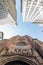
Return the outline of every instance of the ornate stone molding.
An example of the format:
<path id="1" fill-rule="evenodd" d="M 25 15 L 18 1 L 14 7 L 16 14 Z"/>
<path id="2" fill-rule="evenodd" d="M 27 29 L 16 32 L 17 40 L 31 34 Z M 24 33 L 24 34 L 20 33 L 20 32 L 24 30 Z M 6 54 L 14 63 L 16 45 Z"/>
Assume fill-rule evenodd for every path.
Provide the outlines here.
<path id="1" fill-rule="evenodd" d="M 33 40 L 32 39 L 30 39 L 30 37 L 28 38 L 28 37 L 17 37 L 15 38 L 15 37 L 8 40 L 0 41 L 0 65 L 5 65 L 6 63 L 8 63 L 8 62 L 12 62 L 12 61 L 20 60 L 25 62 L 31 65 L 43 65 L 43 60 L 39 54 L 39 53 L 37 53 L 37 51 L 34 48 L 32 44 L 33 44 Z M 31 40 L 31 41 L 30 41 Z"/>

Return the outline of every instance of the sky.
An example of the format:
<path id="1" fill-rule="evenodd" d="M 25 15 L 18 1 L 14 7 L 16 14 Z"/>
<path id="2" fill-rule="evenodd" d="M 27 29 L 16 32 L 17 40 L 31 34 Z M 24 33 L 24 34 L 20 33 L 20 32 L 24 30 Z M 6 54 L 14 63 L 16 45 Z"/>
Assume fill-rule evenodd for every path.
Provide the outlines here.
<path id="1" fill-rule="evenodd" d="M 8 39 L 12 37 L 13 36 L 19 35 L 21 36 L 24 35 L 22 36 L 27 35 L 33 37 L 31 38 L 36 38 L 42 41 L 43 41 L 43 31 L 42 33 L 43 29 L 43 26 L 39 26 L 39 25 L 28 22 L 23 22 L 22 14 L 20 8 L 20 0 L 16 0 L 16 4 L 17 14 L 17 20 L 18 26 L 13 25 L 15 26 L 13 26 L 9 24 L 4 25 L 0 25 L 0 31 L 4 33 L 4 39 Z"/>

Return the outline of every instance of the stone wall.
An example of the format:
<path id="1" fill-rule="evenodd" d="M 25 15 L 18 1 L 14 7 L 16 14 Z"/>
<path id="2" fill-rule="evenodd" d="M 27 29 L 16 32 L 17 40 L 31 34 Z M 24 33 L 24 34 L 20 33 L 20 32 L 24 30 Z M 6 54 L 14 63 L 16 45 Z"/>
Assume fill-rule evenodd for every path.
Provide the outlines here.
<path id="1" fill-rule="evenodd" d="M 15 36 L 11 38 L 6 40 L 0 41 L 0 65 L 4 65 L 3 62 L 6 63 L 9 60 L 9 62 L 12 60 L 12 61 L 16 61 L 13 59 L 14 57 L 17 57 L 15 59 L 17 59 L 18 58 L 19 61 L 21 59 L 22 62 L 22 58 L 25 58 L 26 57 L 26 59 L 28 59 L 27 61 L 28 61 L 28 64 L 30 62 L 31 65 L 32 65 L 32 63 L 33 63 L 33 65 L 43 65 L 43 42 L 39 41 L 37 39 L 33 39 L 32 37 L 26 35 L 26 36 Z M 20 57 L 20 59 L 18 57 Z M 13 58 L 11 59 L 11 58 Z M 31 62 L 33 62 L 31 63 Z M 9 58 L 10 58 L 10 59 Z M 12 59 L 13 59 L 13 60 Z"/>
<path id="2" fill-rule="evenodd" d="M 36 39 L 31 40 L 33 41 L 32 44 L 32 45 L 34 48 L 42 57 L 43 59 L 43 42 L 40 41 Z"/>

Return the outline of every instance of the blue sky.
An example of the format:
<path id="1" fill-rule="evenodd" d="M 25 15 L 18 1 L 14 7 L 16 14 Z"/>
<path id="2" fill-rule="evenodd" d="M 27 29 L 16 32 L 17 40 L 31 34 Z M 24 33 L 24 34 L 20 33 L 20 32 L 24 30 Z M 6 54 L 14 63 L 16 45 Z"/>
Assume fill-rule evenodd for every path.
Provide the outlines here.
<path id="1" fill-rule="evenodd" d="M 17 20 L 18 26 L 16 27 L 17 26 L 12 26 L 8 24 L 4 25 L 0 25 L 0 31 L 4 32 L 4 38 L 8 38 L 7 39 L 13 36 L 20 35 L 24 35 L 22 36 L 26 35 L 30 36 L 34 38 L 38 38 L 39 40 L 43 41 L 43 32 L 40 32 L 43 30 L 43 26 L 39 26 L 35 24 L 33 24 L 29 22 L 25 23 L 27 22 L 23 22 L 22 14 L 20 10 L 20 0 L 16 0 L 17 4 L 16 6 L 17 10 Z"/>

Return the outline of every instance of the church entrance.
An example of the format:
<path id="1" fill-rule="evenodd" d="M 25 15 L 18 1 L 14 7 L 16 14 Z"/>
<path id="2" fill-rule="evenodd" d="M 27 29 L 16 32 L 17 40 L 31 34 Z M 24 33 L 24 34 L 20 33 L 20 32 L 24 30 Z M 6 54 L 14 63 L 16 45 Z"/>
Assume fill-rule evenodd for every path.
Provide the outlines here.
<path id="1" fill-rule="evenodd" d="M 21 61 L 17 61 L 19 60 L 15 61 L 14 61 L 6 63 L 5 65 L 30 65 L 28 63 Z"/>

